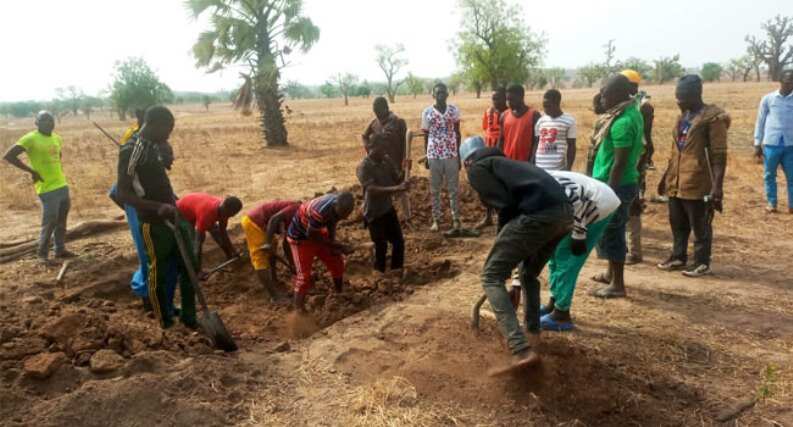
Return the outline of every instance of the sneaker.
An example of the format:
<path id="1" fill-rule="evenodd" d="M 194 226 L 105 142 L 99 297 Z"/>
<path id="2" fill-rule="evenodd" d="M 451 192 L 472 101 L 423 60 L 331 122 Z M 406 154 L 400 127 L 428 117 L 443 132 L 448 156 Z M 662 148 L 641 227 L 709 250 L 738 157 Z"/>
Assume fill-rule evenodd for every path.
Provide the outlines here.
<path id="1" fill-rule="evenodd" d="M 700 264 L 688 269 L 683 271 L 682 274 L 687 277 L 695 278 L 704 276 L 710 274 L 711 272 L 709 265 L 704 264 Z"/>
<path id="2" fill-rule="evenodd" d="M 765 207 L 767 213 L 777 213 L 778 211 L 777 207 L 773 205 L 767 205 L 766 208 Z"/>
<path id="3" fill-rule="evenodd" d="M 671 258 L 666 261 L 662 263 L 657 264 L 657 266 L 660 270 L 667 271 L 675 271 L 684 269 L 686 266 L 686 262 L 676 259 Z"/>
<path id="4" fill-rule="evenodd" d="M 439 230 L 439 226 L 437 220 L 433 220 L 432 224 L 430 228 L 430 231 L 434 232 L 438 232 Z"/>

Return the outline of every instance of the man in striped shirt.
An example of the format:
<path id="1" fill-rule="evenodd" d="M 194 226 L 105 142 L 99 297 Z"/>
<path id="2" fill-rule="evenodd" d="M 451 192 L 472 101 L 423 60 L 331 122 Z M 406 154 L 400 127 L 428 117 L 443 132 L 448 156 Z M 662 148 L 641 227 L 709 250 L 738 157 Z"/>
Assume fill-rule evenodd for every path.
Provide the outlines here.
<path id="1" fill-rule="evenodd" d="M 551 297 L 549 303 L 541 308 L 540 326 L 544 330 L 566 331 L 574 328 L 570 315 L 572 300 L 579 274 L 587 259 L 589 254 L 599 241 L 604 233 L 613 213 L 621 203 L 615 192 L 606 184 L 579 173 L 564 171 L 549 171 L 550 175 L 563 187 L 567 196 L 573 207 L 574 222 L 572 231 L 557 245 L 553 255 L 549 262 L 549 280 Z"/>
<path id="2" fill-rule="evenodd" d="M 343 284 L 345 246 L 336 241 L 336 229 L 338 222 L 348 217 L 354 208 L 354 197 L 349 191 L 336 194 L 331 193 L 309 201 L 302 204 L 293 218 L 288 230 L 287 234 L 296 270 L 294 288 L 294 306 L 301 313 L 305 312 L 305 298 L 308 291 L 313 285 L 312 272 L 314 259 L 319 258 L 325 265 L 333 279 L 335 293 L 341 293 Z"/>
<path id="3" fill-rule="evenodd" d="M 533 157 L 537 166 L 547 171 L 571 170 L 575 160 L 576 150 L 576 122 L 574 117 L 563 112 L 561 108 L 561 93 L 555 89 L 550 89 L 544 94 L 543 101 L 544 115 L 537 121 L 535 132 L 538 142 L 535 146 L 535 153 Z"/>

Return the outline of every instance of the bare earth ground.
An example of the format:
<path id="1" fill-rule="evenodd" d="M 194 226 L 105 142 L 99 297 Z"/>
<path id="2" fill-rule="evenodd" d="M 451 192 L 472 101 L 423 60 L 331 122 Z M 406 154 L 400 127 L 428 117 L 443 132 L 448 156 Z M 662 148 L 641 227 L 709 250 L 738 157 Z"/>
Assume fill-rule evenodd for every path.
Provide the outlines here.
<path id="1" fill-rule="evenodd" d="M 427 174 L 421 170 L 411 197 L 418 216 L 407 233 L 409 277 L 403 282 L 370 274 L 368 233 L 355 222 L 342 227 L 341 238 L 359 247 L 349 260 L 347 292 L 330 296 L 327 278 L 322 277 L 308 302 L 321 329 L 309 338 L 295 338 L 286 309 L 266 305 L 249 265 L 239 265 L 210 279 L 205 286 L 211 306 L 216 307 L 242 348 L 235 354 L 217 354 L 202 337 L 179 326 L 162 334 L 128 291 L 127 280 L 137 261 L 126 229 L 72 242 L 71 247 L 81 254 L 60 285 L 54 282 L 57 268 L 41 268 L 31 258 L 1 265 L 0 278 L 0 424 L 5 425 L 572 425 L 711 425 L 726 417 L 734 425 L 793 425 L 793 302 L 790 277 L 793 270 L 785 256 L 791 249 L 791 215 L 764 215 L 760 167 L 752 162 L 750 144 L 756 105 L 769 84 L 721 84 L 706 86 L 706 99 L 725 107 L 733 116 L 725 214 L 715 219 L 714 276 L 698 281 L 658 271 L 652 266 L 666 257 L 671 244 L 665 205 L 650 204 L 645 216 L 645 263 L 628 268 L 629 298 L 605 303 L 590 297 L 590 276 L 606 265 L 593 256 L 581 276 L 573 312 L 579 329 L 569 334 L 543 334 L 543 365 L 516 378 L 489 379 L 484 372 L 507 358 L 492 316 L 486 313 L 478 335 L 469 330 L 470 307 L 481 292 L 478 274 L 494 233 L 490 230 L 479 240 L 447 240 L 428 232 Z M 369 100 L 356 100 L 345 109 L 338 100 L 290 102 L 290 149 L 260 149 L 255 121 L 215 105 L 209 114 L 194 106 L 177 107 L 177 129 L 172 139 L 178 159 L 172 174 L 177 192 L 201 191 L 240 195 L 247 204 L 277 197 L 306 197 L 329 188 L 355 185 L 354 168 L 361 155 L 358 136 L 370 118 Z M 73 196 L 72 224 L 119 215 L 104 195 L 115 172 L 115 149 L 83 119 L 65 118 L 57 130 L 65 140 L 64 158 Z M 26 177 L 6 166 L 0 167 L 0 244 L 35 236 L 39 217 L 36 199 Z M 656 106 L 656 163 L 661 170 L 669 155 L 671 127 L 676 114 L 671 87 L 649 87 Z M 593 119 L 588 109 L 591 90 L 565 91 L 564 108 L 579 120 L 579 170 Z M 451 99 L 463 110 L 463 135 L 476 134 L 486 102 L 466 95 Z M 404 98 L 392 107 L 415 129 L 420 110 L 432 101 L 426 97 L 415 100 Z M 0 149 L 5 149 L 28 129 L 25 121 L 0 121 Z M 121 356 L 114 369 L 100 374 L 89 368 L 99 349 L 109 349 Z M 46 355 L 61 361 L 47 379 L 36 379 L 25 371 Z M 475 223 L 482 211 L 468 188 L 463 197 L 466 222 Z M 95 117 L 115 135 L 125 126 L 103 114 Z M 649 188 L 654 188 L 661 171 L 651 172 Z M 529 102 L 538 106 L 541 93 L 530 93 Z M 755 400 L 757 404 L 740 413 L 736 408 Z M 221 260 L 214 250 L 209 263 Z"/>

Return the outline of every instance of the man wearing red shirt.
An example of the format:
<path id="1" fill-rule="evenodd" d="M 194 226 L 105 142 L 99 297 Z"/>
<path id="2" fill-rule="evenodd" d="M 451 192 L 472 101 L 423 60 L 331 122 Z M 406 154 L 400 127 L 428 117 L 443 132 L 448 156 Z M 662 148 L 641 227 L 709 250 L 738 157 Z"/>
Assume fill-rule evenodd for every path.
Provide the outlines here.
<path id="1" fill-rule="evenodd" d="M 197 269 L 201 272 L 202 251 L 207 231 L 211 234 L 216 243 L 221 247 L 229 260 L 237 255 L 227 234 L 227 220 L 237 214 L 242 209 L 242 203 L 237 197 L 229 196 L 224 199 L 204 193 L 190 193 L 179 199 L 176 204 L 181 216 L 193 226 L 196 232 L 195 248 L 198 260 Z"/>
<path id="2" fill-rule="evenodd" d="M 277 250 L 278 241 L 274 238 L 276 234 L 285 234 L 286 227 L 288 227 L 300 206 L 302 202 L 298 201 L 289 201 L 275 200 L 262 203 L 250 210 L 242 217 L 241 226 L 245 234 L 252 264 L 262 285 L 265 289 L 271 301 L 277 302 L 283 299 L 283 295 L 276 286 L 277 282 L 276 268 L 272 260 Z M 289 254 L 289 247 L 285 242 L 284 247 L 285 254 Z"/>
<path id="3" fill-rule="evenodd" d="M 509 107 L 501 116 L 500 129 L 501 129 L 498 146 L 508 159 L 532 162 L 533 146 L 535 138 L 534 131 L 537 122 L 541 116 L 540 112 L 526 105 L 524 100 L 525 92 L 522 86 L 516 84 L 507 88 L 507 100 Z"/>

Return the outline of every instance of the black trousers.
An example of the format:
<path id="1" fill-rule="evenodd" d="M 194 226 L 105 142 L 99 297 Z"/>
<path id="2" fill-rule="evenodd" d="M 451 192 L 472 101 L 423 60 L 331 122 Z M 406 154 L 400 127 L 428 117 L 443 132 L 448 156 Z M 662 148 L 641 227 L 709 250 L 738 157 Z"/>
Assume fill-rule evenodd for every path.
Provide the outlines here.
<path id="1" fill-rule="evenodd" d="M 370 235 L 375 247 L 375 254 L 374 269 L 385 273 L 386 267 L 388 243 L 390 243 L 392 247 L 391 269 L 394 270 L 403 268 L 404 262 L 404 255 L 405 245 L 400 223 L 396 212 L 393 208 L 391 211 L 369 222 L 368 227 Z"/>
<path id="2" fill-rule="evenodd" d="M 692 231 L 695 237 L 694 246 L 694 258 L 697 265 L 701 264 L 710 265 L 711 259 L 712 235 L 712 212 L 703 200 L 686 200 L 670 196 L 668 205 L 669 211 L 669 218 L 674 240 L 672 258 L 685 262 L 688 260 L 687 250 L 689 237 Z"/>

